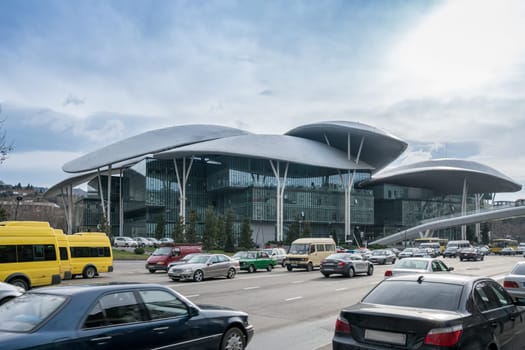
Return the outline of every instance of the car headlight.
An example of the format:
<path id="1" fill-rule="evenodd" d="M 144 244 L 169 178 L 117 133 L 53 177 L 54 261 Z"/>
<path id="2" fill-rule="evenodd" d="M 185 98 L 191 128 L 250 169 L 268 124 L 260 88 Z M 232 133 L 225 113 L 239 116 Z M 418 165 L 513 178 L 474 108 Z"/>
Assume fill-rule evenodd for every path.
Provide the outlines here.
<path id="1" fill-rule="evenodd" d="M 185 270 L 184 268 L 183 273 L 192 273 L 192 269 L 190 268 L 186 269 Z"/>

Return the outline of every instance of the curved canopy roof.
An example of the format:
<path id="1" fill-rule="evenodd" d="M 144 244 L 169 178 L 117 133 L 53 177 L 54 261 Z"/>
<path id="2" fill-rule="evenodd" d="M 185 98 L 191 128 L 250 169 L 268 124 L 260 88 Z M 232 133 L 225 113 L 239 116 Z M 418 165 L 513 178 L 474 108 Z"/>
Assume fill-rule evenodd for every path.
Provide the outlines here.
<path id="1" fill-rule="evenodd" d="M 206 125 L 188 125 L 178 126 L 154 130 L 143 133 L 106 146 L 66 163 L 62 168 L 64 172 L 75 173 L 89 171 L 93 170 L 119 162 L 145 155 L 159 152 L 176 147 L 198 142 L 239 135 L 244 135 L 249 134 L 249 132 L 234 128 L 215 125 Z"/>
<path id="2" fill-rule="evenodd" d="M 296 136 L 324 143 L 328 141 L 331 146 L 347 153 L 348 149 L 348 135 L 350 135 L 350 153 L 355 158 L 358 152 L 362 137 L 364 137 L 363 147 L 360 156 L 360 162 L 363 161 L 373 167 L 375 172 L 383 168 L 401 155 L 407 149 L 407 143 L 399 138 L 387 132 L 368 125 L 354 122 L 344 121 L 327 121 L 300 126 L 287 132 L 286 135 Z"/>
<path id="3" fill-rule="evenodd" d="M 522 186 L 498 171 L 485 165 L 472 161 L 456 159 L 436 159 L 415 163 L 384 171 L 375 175 L 369 180 L 361 184 L 362 187 L 366 186 L 385 183 L 406 186 L 428 188 L 437 191 L 450 194 L 462 194 L 464 179 L 467 179 L 468 189 L 468 193 L 515 192 L 521 190 Z"/>
<path id="4" fill-rule="evenodd" d="M 264 135 L 250 134 L 207 141 L 184 146 L 160 153 L 154 155 L 155 158 L 166 159 L 213 154 L 214 155 L 234 156 L 285 161 L 305 165 L 347 170 L 356 169 L 372 169 L 366 162 L 360 162 L 357 166 L 354 161 L 348 159 L 346 153 L 319 142 L 297 137 L 282 135 Z"/>

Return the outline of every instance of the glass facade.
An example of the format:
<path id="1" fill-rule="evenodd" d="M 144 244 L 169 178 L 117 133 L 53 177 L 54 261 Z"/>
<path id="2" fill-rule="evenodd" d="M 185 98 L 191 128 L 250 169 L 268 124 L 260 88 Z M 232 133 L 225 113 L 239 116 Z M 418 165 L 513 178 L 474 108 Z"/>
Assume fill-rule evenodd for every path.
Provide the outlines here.
<path id="1" fill-rule="evenodd" d="M 254 239 L 259 245 L 275 239 L 277 183 L 269 161 L 216 156 L 212 158 L 202 157 L 193 159 L 186 187 L 186 220 L 192 210 L 198 214 L 197 239 L 202 233 L 206 208 L 213 207 L 217 215 L 225 215 L 230 209 L 234 214 L 234 235 L 238 235 L 241 221 L 245 218 L 250 218 L 254 232 Z M 124 222 L 123 233 L 127 236 L 154 237 L 157 225 L 162 219 L 165 224 L 165 236 L 170 236 L 180 213 L 180 190 L 173 160 L 146 159 L 125 170 L 122 179 L 116 176 L 112 178 L 111 201 L 112 234 L 118 234 L 120 205 L 119 198 L 120 183 L 122 183 L 122 197 Z M 461 213 L 461 196 L 439 194 L 427 189 L 383 184 L 366 189 L 353 188 L 350 199 L 352 232 L 363 232 L 363 239 L 370 241 L 415 226 L 429 219 Z M 332 170 L 290 164 L 284 192 L 283 205 L 284 236 L 286 240 L 288 228 L 295 222 L 308 223 L 313 236 L 332 236 L 339 241 L 344 237 L 344 184 L 348 179 L 349 174 L 334 174 Z M 98 193 L 98 178 L 89 183 L 88 197 L 77 204 L 77 231 L 97 230 L 97 225 L 103 221 L 101 202 Z M 461 230 L 457 227 L 437 232 L 439 236 L 455 239 Z M 370 178 L 369 172 L 357 172 L 354 179 L 357 188 L 359 182 Z M 102 177 L 102 193 L 107 201 L 107 177 Z M 468 197 L 468 210 L 475 210 L 474 198 Z M 182 161 L 178 159 L 179 175 L 182 176 Z M 191 162 L 186 159 L 186 170 Z M 285 173 L 281 163 L 281 174 Z M 280 177 L 281 186 L 284 179 Z"/>

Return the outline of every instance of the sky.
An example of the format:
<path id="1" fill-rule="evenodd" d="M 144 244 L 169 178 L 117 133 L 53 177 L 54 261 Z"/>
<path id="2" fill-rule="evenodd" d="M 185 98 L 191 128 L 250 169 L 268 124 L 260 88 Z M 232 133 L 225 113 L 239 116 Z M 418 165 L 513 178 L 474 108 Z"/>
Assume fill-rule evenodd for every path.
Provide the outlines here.
<path id="1" fill-rule="evenodd" d="M 1 0 L 0 5 L 0 117 L 2 130 L 15 148 L 0 166 L 0 181 L 6 183 L 49 187 L 70 176 L 61 169 L 66 162 L 114 142 L 154 129 L 185 124 L 218 124 L 264 134 L 282 134 L 300 125 L 331 120 L 344 120 L 364 123 L 387 131 L 408 142 L 409 148 L 392 166 L 439 158 L 458 158 L 480 162 L 496 169 L 521 184 L 525 184 L 525 3 L 517 0 L 394 1 L 311 0 L 233 1 L 170 0 L 138 1 Z M 500 200 L 525 199 L 525 191 L 495 196 Z"/>

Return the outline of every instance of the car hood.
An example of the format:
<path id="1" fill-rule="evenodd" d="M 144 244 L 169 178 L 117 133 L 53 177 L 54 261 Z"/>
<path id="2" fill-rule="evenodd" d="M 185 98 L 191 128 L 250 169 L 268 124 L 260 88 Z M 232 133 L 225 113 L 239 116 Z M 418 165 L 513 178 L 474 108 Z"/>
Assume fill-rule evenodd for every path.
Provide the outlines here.
<path id="1" fill-rule="evenodd" d="M 204 268 L 208 266 L 207 264 L 201 263 L 183 263 L 185 264 L 176 265 L 175 264 L 174 269 L 179 270 L 184 270 L 189 269 L 196 270 L 194 269 Z"/>
<path id="2" fill-rule="evenodd" d="M 198 304 L 199 309 L 204 313 L 209 314 L 220 314 L 226 316 L 246 316 L 247 318 L 248 314 L 247 313 L 239 310 L 231 309 L 232 308 L 222 306 L 206 304 Z"/>

